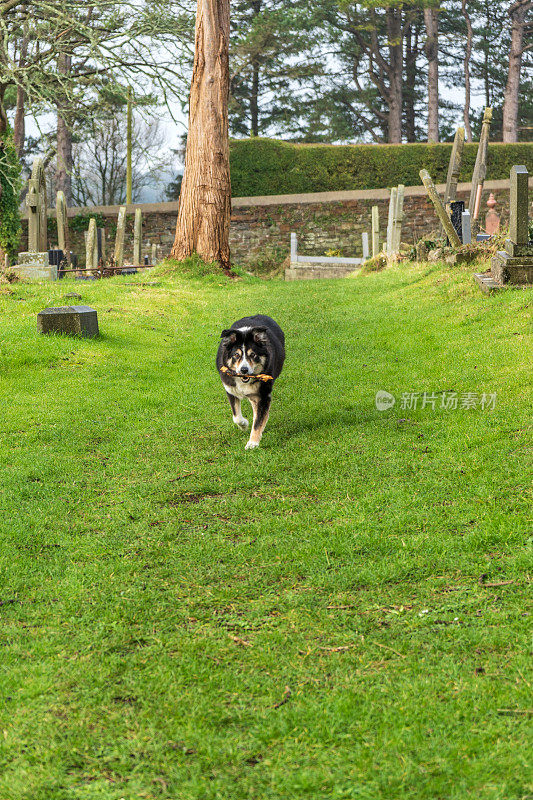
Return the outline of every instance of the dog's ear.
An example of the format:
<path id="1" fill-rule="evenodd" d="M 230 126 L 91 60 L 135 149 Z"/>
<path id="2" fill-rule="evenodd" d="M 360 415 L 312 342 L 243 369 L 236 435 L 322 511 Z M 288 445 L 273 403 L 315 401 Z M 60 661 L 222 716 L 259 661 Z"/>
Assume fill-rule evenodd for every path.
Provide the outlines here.
<path id="1" fill-rule="evenodd" d="M 222 330 L 221 337 L 224 344 L 229 345 L 234 344 L 237 339 L 237 331 L 229 329 Z"/>
<path id="2" fill-rule="evenodd" d="M 268 342 L 268 338 L 267 329 L 264 327 L 255 327 L 252 331 L 253 338 L 256 343 L 264 345 Z"/>

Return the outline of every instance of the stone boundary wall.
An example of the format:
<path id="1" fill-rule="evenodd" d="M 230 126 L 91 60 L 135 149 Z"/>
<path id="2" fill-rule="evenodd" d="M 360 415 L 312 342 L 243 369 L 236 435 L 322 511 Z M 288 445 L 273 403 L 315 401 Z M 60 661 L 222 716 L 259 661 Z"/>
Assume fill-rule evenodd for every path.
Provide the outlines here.
<path id="1" fill-rule="evenodd" d="M 273 196 L 233 198 L 230 237 L 232 257 L 235 263 L 245 265 L 269 260 L 280 261 L 290 253 L 290 232 L 297 233 L 299 254 L 322 255 L 332 249 L 341 256 L 362 257 L 361 232 L 371 230 L 371 209 L 374 204 L 379 207 L 381 243 L 385 238 L 388 213 L 389 191 L 384 189 Z M 150 255 L 152 242 L 157 244 L 160 259 L 169 254 L 173 240 L 177 214 L 177 202 L 127 205 L 127 228 L 125 246 L 126 261 L 131 260 L 133 244 L 133 221 L 135 208 L 140 207 L 143 214 L 143 254 Z M 405 187 L 404 214 L 402 241 L 413 243 L 439 229 L 437 218 L 423 186 Z M 485 181 L 481 207 L 483 223 L 489 193 L 493 191 L 497 203 L 496 210 L 501 216 L 502 227 L 508 226 L 509 192 L 509 180 Z M 119 206 L 101 206 L 86 208 L 68 208 L 69 217 L 97 214 L 105 219 L 109 252 L 113 245 Z M 83 231 L 71 230 L 71 248 L 84 260 Z M 469 202 L 470 184 L 458 184 L 457 198 Z M 49 223 L 50 243 L 55 246 L 54 226 Z M 442 197 L 445 186 L 440 185 L 437 188 Z M 55 217 L 55 209 L 49 209 L 49 217 Z M 23 240 L 21 250 L 27 246 Z M 533 188 L 533 178 L 528 184 Z"/>

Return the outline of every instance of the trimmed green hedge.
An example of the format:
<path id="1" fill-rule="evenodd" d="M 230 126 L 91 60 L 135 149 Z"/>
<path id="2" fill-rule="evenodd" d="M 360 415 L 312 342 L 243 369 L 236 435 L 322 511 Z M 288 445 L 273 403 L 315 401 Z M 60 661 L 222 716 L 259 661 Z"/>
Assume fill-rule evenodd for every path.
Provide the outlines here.
<path id="1" fill-rule="evenodd" d="M 402 183 L 406 185 L 420 185 L 419 169 L 426 168 L 436 183 L 445 183 L 452 143 L 431 144 L 423 143 L 395 145 L 350 145 L 296 144 L 270 139 L 253 138 L 242 140 L 231 140 L 230 147 L 232 193 L 233 197 L 386 188 Z M 511 166 L 524 163 L 530 170 L 533 165 L 533 142 L 513 144 L 490 143 L 487 173 L 487 180 L 508 178 Z M 460 181 L 470 181 L 473 170 L 478 144 L 465 144 Z"/>

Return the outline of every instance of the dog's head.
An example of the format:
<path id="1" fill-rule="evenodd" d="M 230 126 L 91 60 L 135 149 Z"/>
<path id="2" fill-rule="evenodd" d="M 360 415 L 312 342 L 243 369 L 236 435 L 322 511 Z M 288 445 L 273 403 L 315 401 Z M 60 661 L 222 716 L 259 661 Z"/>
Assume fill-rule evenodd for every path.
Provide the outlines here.
<path id="1" fill-rule="evenodd" d="M 222 331 L 223 359 L 224 365 L 238 374 L 245 383 L 255 374 L 259 374 L 267 370 L 269 357 L 268 346 L 268 334 L 266 329 L 262 327 L 256 327 L 245 330 L 229 329 Z"/>

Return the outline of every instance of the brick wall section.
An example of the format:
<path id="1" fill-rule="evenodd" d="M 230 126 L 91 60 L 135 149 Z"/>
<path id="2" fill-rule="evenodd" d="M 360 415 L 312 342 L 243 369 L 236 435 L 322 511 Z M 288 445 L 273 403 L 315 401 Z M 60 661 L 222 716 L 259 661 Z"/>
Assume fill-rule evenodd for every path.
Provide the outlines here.
<path id="1" fill-rule="evenodd" d="M 371 209 L 374 204 L 379 208 L 381 241 L 385 240 L 388 212 L 388 190 L 369 191 L 335 192 L 255 198 L 234 198 L 230 234 L 232 257 L 236 264 L 251 264 L 266 257 L 284 258 L 289 252 L 290 233 L 295 232 L 298 237 L 299 254 L 322 255 L 328 250 L 340 251 L 341 256 L 362 256 L 361 232 L 371 232 Z M 160 258 L 169 254 L 173 241 L 177 212 L 177 203 L 141 204 L 143 215 L 143 254 L 150 255 L 152 243 L 157 243 Z M 406 187 L 405 193 L 402 241 L 412 243 L 438 229 L 437 217 L 423 187 Z M 508 226 L 509 180 L 486 182 L 482 200 L 482 220 L 487 209 L 486 202 L 490 192 L 494 193 L 503 226 Z M 69 209 L 69 216 L 96 213 L 100 214 L 106 222 L 108 252 L 112 251 L 118 206 L 81 209 Z M 125 244 L 126 262 L 131 258 L 133 242 L 133 217 L 135 206 L 129 206 Z M 72 249 L 84 259 L 84 240 L 82 231 L 71 231 Z M 457 197 L 468 202 L 470 188 L 468 184 L 459 184 Z M 49 224 L 52 245 L 57 242 L 54 226 Z M 444 187 L 440 186 L 439 190 L 442 197 Z M 28 245 L 23 241 L 21 251 Z"/>

